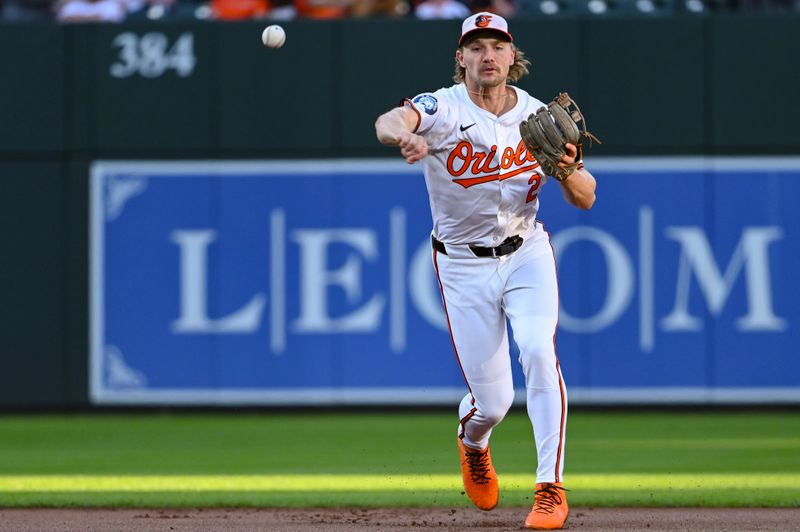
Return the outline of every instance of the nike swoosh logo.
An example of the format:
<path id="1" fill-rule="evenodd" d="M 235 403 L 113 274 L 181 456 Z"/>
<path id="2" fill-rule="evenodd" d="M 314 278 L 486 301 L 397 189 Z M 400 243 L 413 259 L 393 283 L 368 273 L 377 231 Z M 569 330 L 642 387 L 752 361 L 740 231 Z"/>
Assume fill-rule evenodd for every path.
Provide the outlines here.
<path id="1" fill-rule="evenodd" d="M 475 125 L 477 124 L 475 123 L 473 123 L 467 126 L 461 125 L 460 127 L 460 131 L 463 132 Z"/>

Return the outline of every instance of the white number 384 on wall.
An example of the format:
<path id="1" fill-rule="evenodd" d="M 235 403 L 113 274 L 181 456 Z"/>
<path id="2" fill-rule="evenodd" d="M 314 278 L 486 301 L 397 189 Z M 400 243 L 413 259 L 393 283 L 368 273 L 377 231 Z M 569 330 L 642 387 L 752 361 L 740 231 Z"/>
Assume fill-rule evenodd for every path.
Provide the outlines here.
<path id="1" fill-rule="evenodd" d="M 140 36 L 130 32 L 118 34 L 113 40 L 111 46 L 120 48 L 115 62 L 110 65 L 110 76 L 117 78 L 126 78 L 137 74 L 147 78 L 156 78 L 161 76 L 169 70 L 174 70 L 179 77 L 189 77 L 193 72 L 197 61 L 194 52 L 194 38 L 191 32 L 182 33 L 170 47 L 169 39 L 165 34 L 158 32 L 149 32 Z"/>

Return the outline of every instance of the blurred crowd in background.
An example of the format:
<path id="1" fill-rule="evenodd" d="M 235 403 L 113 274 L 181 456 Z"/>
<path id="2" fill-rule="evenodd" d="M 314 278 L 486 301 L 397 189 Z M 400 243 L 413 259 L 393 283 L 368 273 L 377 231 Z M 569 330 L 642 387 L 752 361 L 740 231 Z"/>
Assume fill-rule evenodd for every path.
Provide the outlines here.
<path id="1" fill-rule="evenodd" d="M 126 20 L 192 19 L 225 20 L 264 19 L 268 20 L 321 19 L 352 17 L 412 17 L 422 19 L 462 19 L 474 12 L 490 11 L 508 18 L 573 15 L 604 16 L 616 14 L 631 14 L 666 16 L 678 14 L 697 15 L 722 12 L 750 14 L 759 13 L 800 13 L 800 0 L 0 0 L 0 21 L 21 21 L 52 20 L 62 22 L 120 22 Z"/>

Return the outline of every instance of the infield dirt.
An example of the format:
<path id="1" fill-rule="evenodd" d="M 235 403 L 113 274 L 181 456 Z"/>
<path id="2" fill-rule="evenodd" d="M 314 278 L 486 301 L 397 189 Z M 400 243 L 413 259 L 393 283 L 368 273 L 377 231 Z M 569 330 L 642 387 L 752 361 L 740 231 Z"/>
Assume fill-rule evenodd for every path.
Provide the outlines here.
<path id="1" fill-rule="evenodd" d="M 177 509 L 173 510 L 121 509 L 0 509 L 0 530 L 21 532 L 46 530 L 51 531 L 208 531 L 212 530 L 318 532 L 437 530 L 463 530 L 476 531 L 520 530 L 527 510 L 523 508 L 505 508 L 487 512 L 470 509 L 429 509 L 417 508 L 367 509 L 327 509 Z M 737 508 L 733 509 L 665 508 L 653 509 L 573 508 L 566 528 L 574 530 L 714 530 L 800 530 L 800 509 Z"/>

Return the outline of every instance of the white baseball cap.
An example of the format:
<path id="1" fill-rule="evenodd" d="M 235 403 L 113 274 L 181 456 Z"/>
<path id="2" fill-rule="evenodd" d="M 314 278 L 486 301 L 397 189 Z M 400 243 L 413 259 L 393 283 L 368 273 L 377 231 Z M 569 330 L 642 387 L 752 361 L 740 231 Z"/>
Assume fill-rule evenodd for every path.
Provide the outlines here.
<path id="1" fill-rule="evenodd" d="M 479 12 L 465 19 L 462 24 L 462 33 L 459 42 L 459 47 L 463 44 L 465 37 L 472 32 L 483 30 L 489 30 L 498 32 L 506 36 L 510 42 L 514 39 L 508 31 L 508 25 L 506 20 L 502 17 L 496 14 L 487 12 Z"/>

